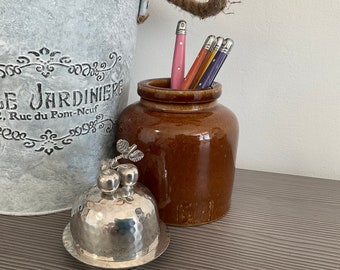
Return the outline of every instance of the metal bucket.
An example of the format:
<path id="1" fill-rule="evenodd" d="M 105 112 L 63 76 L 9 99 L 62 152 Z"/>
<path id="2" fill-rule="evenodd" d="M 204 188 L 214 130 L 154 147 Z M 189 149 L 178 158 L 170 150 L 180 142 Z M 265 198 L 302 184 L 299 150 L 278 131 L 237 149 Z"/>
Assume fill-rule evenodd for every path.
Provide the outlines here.
<path id="1" fill-rule="evenodd" d="M 101 159 L 111 156 L 117 117 L 127 103 L 129 82 L 129 71 L 135 46 L 139 1 L 133 0 L 84 1 L 80 0 L 69 1 L 65 0 L 48 1 L 44 0 L 20 1 L 0 1 L 0 188 L 0 214 L 29 215 L 50 213 L 70 208 L 76 196 L 84 191 L 95 181 Z"/>

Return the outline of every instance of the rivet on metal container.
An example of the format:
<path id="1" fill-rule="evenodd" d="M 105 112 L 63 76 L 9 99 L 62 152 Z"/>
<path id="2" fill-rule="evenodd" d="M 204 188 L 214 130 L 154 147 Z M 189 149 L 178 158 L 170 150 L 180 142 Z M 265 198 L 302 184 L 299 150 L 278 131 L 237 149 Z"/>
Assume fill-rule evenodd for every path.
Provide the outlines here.
<path id="1" fill-rule="evenodd" d="M 168 230 L 165 224 L 159 220 L 157 207 L 154 198 L 148 189 L 138 182 L 138 168 L 132 163 L 121 164 L 117 161 L 122 158 L 136 162 L 142 159 L 144 155 L 135 145 L 130 146 L 126 140 L 118 140 L 116 150 L 122 154 L 111 160 L 106 160 L 102 162 L 96 184 L 78 198 L 73 205 L 70 222 L 66 227 L 63 234 L 63 242 L 66 249 L 73 257 L 84 263 L 101 268 L 120 269 L 135 267 L 149 262 L 157 258 L 167 249 L 170 239 Z"/>

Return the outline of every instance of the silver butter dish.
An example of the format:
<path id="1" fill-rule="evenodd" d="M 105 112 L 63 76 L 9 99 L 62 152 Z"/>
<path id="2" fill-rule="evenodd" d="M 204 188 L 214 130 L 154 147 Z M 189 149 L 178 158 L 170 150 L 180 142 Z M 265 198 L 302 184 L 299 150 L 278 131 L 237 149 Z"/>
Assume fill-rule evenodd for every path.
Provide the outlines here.
<path id="1" fill-rule="evenodd" d="M 121 164 L 117 161 L 122 158 L 136 162 L 143 158 L 143 153 L 137 149 L 136 145 L 129 146 L 128 142 L 120 139 L 117 143 L 117 150 L 122 154 L 115 158 L 102 162 L 99 175 L 97 179 L 97 184 L 93 186 L 76 200 L 72 209 L 70 222 L 66 227 L 63 234 L 63 244 L 67 251 L 74 257 L 84 263 L 98 267 L 112 269 L 123 269 L 130 268 L 145 264 L 159 257 L 168 247 L 170 240 L 168 228 L 159 218 L 156 203 L 150 191 L 138 182 L 138 168 L 133 164 Z"/>

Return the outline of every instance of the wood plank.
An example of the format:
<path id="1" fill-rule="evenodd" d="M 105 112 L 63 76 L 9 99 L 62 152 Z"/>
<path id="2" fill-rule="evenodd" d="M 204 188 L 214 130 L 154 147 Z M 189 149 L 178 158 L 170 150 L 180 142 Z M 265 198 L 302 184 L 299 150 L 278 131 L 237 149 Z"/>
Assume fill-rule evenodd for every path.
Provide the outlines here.
<path id="1" fill-rule="evenodd" d="M 146 265 L 136 268 L 141 270 L 178 269 L 185 270 L 210 269 L 285 270 L 289 269 L 324 270 L 340 270 L 340 181 L 286 175 L 243 170 L 237 170 L 232 201 L 232 206 L 228 214 L 220 220 L 206 225 L 191 227 L 170 227 L 171 241 L 169 248 L 160 258 Z M 0 269 L 9 270 L 15 269 L 26 270 L 85 270 L 98 269 L 78 262 L 69 255 L 63 247 L 61 237 L 64 228 L 69 221 L 69 211 L 45 216 L 25 217 L 0 216 Z"/>

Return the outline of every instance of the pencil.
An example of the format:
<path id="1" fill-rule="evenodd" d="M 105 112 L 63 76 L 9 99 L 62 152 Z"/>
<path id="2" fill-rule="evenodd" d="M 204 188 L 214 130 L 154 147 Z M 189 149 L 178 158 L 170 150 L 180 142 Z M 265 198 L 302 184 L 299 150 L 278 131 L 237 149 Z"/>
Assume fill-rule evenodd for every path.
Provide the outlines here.
<path id="1" fill-rule="evenodd" d="M 190 86 L 190 89 L 196 89 L 197 85 L 210 63 L 213 59 L 223 42 L 224 38 L 219 36 L 219 37 L 216 38 L 216 42 L 213 48 L 209 53 L 201 65 L 193 82 Z"/>
<path id="2" fill-rule="evenodd" d="M 186 38 L 186 23 L 184 20 L 180 20 L 177 25 L 176 32 L 176 39 L 175 43 L 173 59 L 171 75 L 171 88 L 174 89 L 179 89 L 179 88 L 182 83 L 184 79 L 185 60 Z"/>
<path id="3" fill-rule="evenodd" d="M 192 84 L 199 69 L 206 57 L 214 46 L 216 38 L 214 35 L 209 35 L 206 39 L 195 60 L 192 65 L 183 82 L 180 87 L 181 90 L 184 90 L 189 89 L 190 85 Z"/>
<path id="4" fill-rule="evenodd" d="M 211 62 L 200 80 L 198 84 L 197 89 L 204 89 L 210 87 L 215 79 L 219 71 L 230 52 L 233 46 L 233 40 L 229 38 L 226 38 L 223 42 L 219 50 L 216 54 Z"/>

